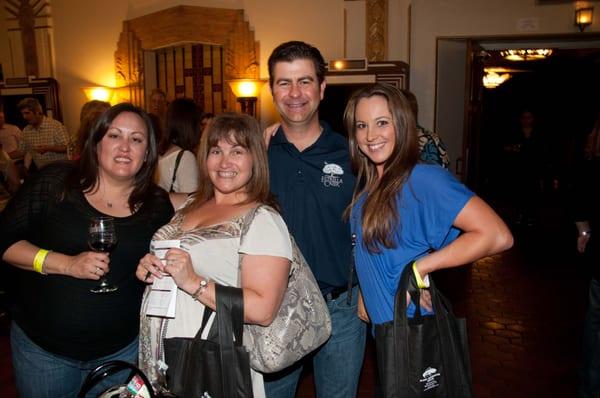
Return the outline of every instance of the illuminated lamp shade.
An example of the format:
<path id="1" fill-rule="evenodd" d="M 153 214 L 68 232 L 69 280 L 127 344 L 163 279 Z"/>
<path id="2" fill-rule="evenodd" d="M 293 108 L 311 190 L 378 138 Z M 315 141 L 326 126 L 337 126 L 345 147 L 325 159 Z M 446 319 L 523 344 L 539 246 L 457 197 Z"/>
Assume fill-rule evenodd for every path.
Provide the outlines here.
<path id="1" fill-rule="evenodd" d="M 114 91 L 112 88 L 97 86 L 99 87 L 86 87 L 82 89 L 86 97 L 87 101 L 96 100 L 103 101 L 111 103 L 113 97 Z"/>
<path id="2" fill-rule="evenodd" d="M 592 24 L 593 18 L 593 7 L 586 7 L 584 8 L 580 8 L 575 11 L 575 24 L 579 29 L 582 33 L 586 27 Z"/>
<path id="3" fill-rule="evenodd" d="M 238 102 L 240 102 L 242 112 L 255 117 L 256 115 L 256 103 L 262 87 L 266 80 L 260 79 L 234 79 L 226 81 L 236 97 Z"/>

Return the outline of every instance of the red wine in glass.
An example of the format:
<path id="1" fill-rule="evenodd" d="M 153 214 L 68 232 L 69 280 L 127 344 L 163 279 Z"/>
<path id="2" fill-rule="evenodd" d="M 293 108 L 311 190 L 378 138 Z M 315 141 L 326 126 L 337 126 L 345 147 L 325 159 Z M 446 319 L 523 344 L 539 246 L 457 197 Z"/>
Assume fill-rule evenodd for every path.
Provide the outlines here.
<path id="1" fill-rule="evenodd" d="M 110 253 L 115 247 L 117 243 L 117 238 L 114 223 L 114 219 L 111 217 L 99 216 L 101 217 L 94 217 L 90 222 L 88 237 L 88 245 L 93 251 Z M 106 278 L 106 273 L 100 278 L 100 284 L 89 290 L 94 293 L 108 293 L 116 291 L 118 288 L 110 283 Z"/>

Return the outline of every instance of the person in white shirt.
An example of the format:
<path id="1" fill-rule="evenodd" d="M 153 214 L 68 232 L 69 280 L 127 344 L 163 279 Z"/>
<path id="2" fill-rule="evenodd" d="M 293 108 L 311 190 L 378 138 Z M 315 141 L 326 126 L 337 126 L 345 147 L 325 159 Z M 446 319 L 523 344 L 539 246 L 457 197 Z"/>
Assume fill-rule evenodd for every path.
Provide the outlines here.
<path id="1" fill-rule="evenodd" d="M 198 166 L 195 153 L 200 137 L 199 125 L 201 112 L 199 112 L 197 106 L 193 100 L 188 98 L 179 98 L 171 102 L 168 108 L 164 133 L 168 138 L 169 144 L 165 152 L 161 154 L 157 170 L 156 180 L 158 185 L 169 192 L 188 193 L 196 191 L 198 184 Z"/>

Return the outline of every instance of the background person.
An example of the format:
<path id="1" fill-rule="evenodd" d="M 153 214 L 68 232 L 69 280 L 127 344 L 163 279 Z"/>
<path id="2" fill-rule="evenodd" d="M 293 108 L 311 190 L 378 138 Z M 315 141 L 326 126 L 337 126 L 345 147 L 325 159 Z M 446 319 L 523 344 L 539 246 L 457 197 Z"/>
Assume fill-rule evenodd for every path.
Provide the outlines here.
<path id="1" fill-rule="evenodd" d="M 11 196 L 16 193 L 21 183 L 20 182 L 19 170 L 7 152 L 3 150 L 2 144 L 0 144 L 0 211 L 3 210 Z"/>
<path id="2" fill-rule="evenodd" d="M 16 126 L 5 122 L 5 116 L 4 111 L 2 105 L 0 105 L 0 143 L 5 151 L 15 160 L 22 159 L 22 155 L 19 159 L 19 147 L 22 133 L 20 129 Z"/>
<path id="3" fill-rule="evenodd" d="M 426 163 L 438 164 L 448 170 L 450 163 L 450 159 L 445 146 L 440 137 L 436 132 L 428 130 L 418 124 L 418 104 L 416 96 L 411 92 L 407 90 L 402 90 L 402 92 L 406 97 L 409 102 L 410 107 L 413 113 L 417 131 L 419 152 L 420 152 L 420 160 Z"/>
<path id="4" fill-rule="evenodd" d="M 594 126 L 587 139 L 583 158 L 575 168 L 574 188 L 571 193 L 570 206 L 573 218 L 578 231 L 577 240 L 577 251 L 583 255 L 583 260 L 591 277 L 589 291 L 589 299 L 584 326 L 583 337 L 583 356 L 581 372 L 581 380 L 577 397 L 584 398 L 597 397 L 600 393 L 600 253 L 600 245 L 595 231 L 600 221 L 600 198 L 598 186 L 598 178 L 600 174 L 600 111 Z"/>
<path id="5" fill-rule="evenodd" d="M 332 130 L 326 123 L 319 121 L 318 108 L 325 91 L 325 62 L 318 49 L 304 42 L 294 41 L 283 43 L 274 49 L 268 60 L 271 92 L 275 106 L 281 118 L 281 124 L 271 139 L 268 133 L 271 189 L 282 207 L 282 215 L 314 274 L 329 309 L 332 322 L 332 333 L 330 339 L 312 355 L 316 393 L 318 397 L 337 398 L 350 398 L 356 395 L 364 353 L 366 338 L 366 325 L 357 317 L 358 287 L 351 266 L 350 256 L 352 243 L 349 225 L 343 220 L 343 214 L 351 199 L 355 178 L 351 171 L 347 140 Z M 268 398 L 294 397 L 305 359 L 278 373 L 266 375 L 266 389 Z"/>
<path id="6" fill-rule="evenodd" d="M 47 164 L 59 160 L 68 160 L 68 149 L 70 145 L 70 138 L 64 125 L 58 121 L 47 117 L 43 113 L 41 105 L 37 99 L 33 98 L 25 98 L 19 102 L 17 106 L 21 114 L 28 124 L 23 130 L 19 148 L 20 154 L 30 153 L 33 162 L 32 165 L 27 165 L 30 172 L 37 170 Z"/>
<path id="7" fill-rule="evenodd" d="M 168 146 L 160 157 L 156 176 L 158 185 L 167 191 L 189 193 L 196 191 L 198 184 L 198 166 L 196 158 L 196 153 L 201 133 L 199 129 L 200 121 L 199 111 L 195 102 L 188 98 L 177 98 L 169 104 L 166 118 L 164 134 L 168 137 Z"/>
<path id="8" fill-rule="evenodd" d="M 374 326 L 376 344 L 381 344 L 379 328 L 394 319 L 394 301 L 399 279 L 405 265 L 413 263 L 415 271 L 424 281 L 431 272 L 468 263 L 512 247 L 512 237 L 506 225 L 486 203 L 471 192 L 446 170 L 434 165 L 419 164 L 416 125 L 408 100 L 398 89 L 390 85 L 377 84 L 359 90 L 352 96 L 347 105 L 344 118 L 349 137 L 351 159 L 357 172 L 357 183 L 351 207 L 352 231 L 356 234 L 355 261 L 366 311 Z M 378 359 L 379 374 L 385 391 L 392 391 L 394 381 L 385 379 L 390 373 Z M 408 310 L 410 317 L 415 312 L 412 303 Z M 385 348 L 378 347 L 378 353 Z"/>
<path id="9" fill-rule="evenodd" d="M 506 166 L 505 175 L 509 176 L 508 184 L 512 187 L 511 191 L 517 192 L 513 197 L 516 213 L 515 224 L 524 224 L 530 227 L 534 225 L 535 219 L 536 205 L 539 201 L 544 182 L 546 172 L 551 169 L 545 138 L 537 125 L 535 115 L 531 110 L 525 109 L 519 115 L 519 126 L 509 138 L 509 143 L 503 147 L 506 157 Z"/>
<path id="10" fill-rule="evenodd" d="M 194 337 L 199 329 L 205 308 L 215 309 L 215 284 L 242 287 L 244 295 L 244 315 L 246 323 L 268 326 L 278 312 L 287 284 L 292 256 L 292 248 L 287 228 L 278 212 L 269 188 L 269 173 L 267 155 L 257 121 L 249 116 L 227 113 L 216 116 L 202 138 L 200 150 L 200 180 L 198 192 L 190 196 L 171 222 L 156 232 L 153 240 L 176 239 L 181 241 L 181 249 L 170 249 L 165 256 L 166 266 L 154 255 L 148 254 L 139 263 L 136 276 L 150 284 L 164 272 L 170 274 L 178 285 L 176 314 L 174 319 L 142 317 L 140 365 L 152 378 L 156 378 L 157 348 L 160 342 L 153 339 L 168 324 L 166 337 Z M 264 397 L 264 389 L 261 375 L 252 371 L 254 397 Z M 241 229 L 249 212 L 260 206 L 242 242 L 240 241 Z M 182 196 L 172 195 L 177 202 Z"/>
<path id="11" fill-rule="evenodd" d="M 0 251 L 3 261 L 13 266 L 11 287 L 14 305 L 11 329 L 12 358 L 18 392 L 22 398 L 76 396 L 83 381 L 90 371 L 106 361 L 115 359 L 136 362 L 138 349 L 139 311 L 144 286 L 134 276 L 137 262 L 146 252 L 153 233 L 170 219 L 173 209 L 165 192 L 151 182 L 157 160 L 156 141 L 146 112 L 130 104 L 118 104 L 104 113 L 91 133 L 79 162 L 58 162 L 47 166 L 25 183 L 0 216 Z M 87 239 L 90 218 L 103 215 L 114 217 L 118 242 L 112 254 L 89 251 Z M 90 291 L 109 270 L 108 280 L 119 287 L 115 293 L 95 294 Z M 123 382 L 119 377 L 106 378 L 90 396 L 96 396 L 101 389 Z"/>
<path id="12" fill-rule="evenodd" d="M 111 106 L 109 102 L 97 100 L 91 100 L 84 104 L 80 112 L 80 125 L 76 136 L 77 144 L 73 155 L 73 159 L 79 158 L 84 149 L 85 144 L 95 123 L 105 111 L 109 109 Z"/>

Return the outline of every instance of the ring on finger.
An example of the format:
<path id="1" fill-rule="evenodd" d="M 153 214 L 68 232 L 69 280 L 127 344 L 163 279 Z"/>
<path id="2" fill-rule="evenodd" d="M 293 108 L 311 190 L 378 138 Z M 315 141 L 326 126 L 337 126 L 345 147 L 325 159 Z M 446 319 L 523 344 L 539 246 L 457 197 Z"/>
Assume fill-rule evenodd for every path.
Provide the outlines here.
<path id="1" fill-rule="evenodd" d="M 96 267 L 96 271 L 94 272 L 95 274 L 100 276 L 102 274 L 102 270 L 98 267 Z"/>

